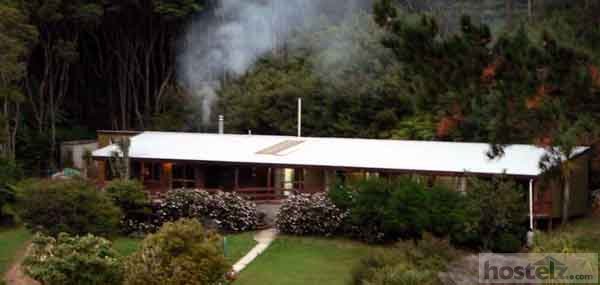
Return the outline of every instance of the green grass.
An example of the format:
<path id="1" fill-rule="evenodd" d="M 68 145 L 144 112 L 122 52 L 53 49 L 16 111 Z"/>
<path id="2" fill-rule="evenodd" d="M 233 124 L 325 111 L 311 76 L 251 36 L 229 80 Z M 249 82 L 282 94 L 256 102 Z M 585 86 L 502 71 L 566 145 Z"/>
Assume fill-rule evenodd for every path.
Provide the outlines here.
<path id="1" fill-rule="evenodd" d="M 227 236 L 226 247 L 226 256 L 228 261 L 232 264 L 247 254 L 256 244 L 256 242 L 253 237 L 254 237 L 255 232 L 248 232 L 244 233 L 229 235 Z"/>
<path id="2" fill-rule="evenodd" d="M 0 229 L 0 276 L 2 276 L 9 268 L 15 257 L 20 251 L 25 249 L 25 245 L 28 240 L 31 239 L 32 235 L 30 232 L 23 228 L 15 228 L 11 229 Z"/>
<path id="3" fill-rule="evenodd" d="M 376 248 L 365 244 L 341 239 L 330 239 L 301 237 L 279 236 L 270 247 L 241 273 L 238 280 L 233 285 L 260 284 L 326 284 L 330 285 L 341 284 L 347 284 L 351 277 L 351 270 L 361 258 Z"/>
<path id="4" fill-rule="evenodd" d="M 139 249 L 142 240 L 140 239 L 124 237 L 119 237 L 113 241 L 113 248 L 123 256 L 128 256 L 135 252 L 135 251 Z"/>
<path id="5" fill-rule="evenodd" d="M 227 260 L 233 264 L 251 250 L 256 244 L 253 238 L 254 232 L 248 232 L 246 233 L 227 235 Z M 140 248 L 142 239 L 123 237 L 119 237 L 113 241 L 113 246 L 115 250 L 124 256 L 130 255 Z"/>

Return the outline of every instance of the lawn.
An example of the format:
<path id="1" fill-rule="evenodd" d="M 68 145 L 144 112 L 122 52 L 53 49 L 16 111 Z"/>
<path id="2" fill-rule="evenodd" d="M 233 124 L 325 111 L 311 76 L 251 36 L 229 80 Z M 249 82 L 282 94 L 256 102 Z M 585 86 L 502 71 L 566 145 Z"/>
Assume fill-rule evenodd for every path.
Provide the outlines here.
<path id="1" fill-rule="evenodd" d="M 347 284 L 351 277 L 351 271 L 359 259 L 375 248 L 365 244 L 341 239 L 333 239 L 298 237 L 280 236 L 272 243 L 270 247 L 241 273 L 234 285 L 269 284 L 326 284 L 330 285 L 341 284 Z"/>
<path id="2" fill-rule="evenodd" d="M 251 250 L 256 244 L 253 238 L 255 232 L 248 232 L 246 233 L 227 235 L 226 250 L 227 260 L 233 264 Z M 121 255 L 126 256 L 130 255 L 138 249 L 141 243 L 141 239 L 123 237 L 113 240 L 113 246 Z"/>
<path id="3" fill-rule="evenodd" d="M 248 232 L 246 233 L 227 235 L 226 246 L 225 248 L 227 260 L 232 264 L 247 254 L 256 244 L 254 237 L 255 232 Z"/>
<path id="4" fill-rule="evenodd" d="M 12 229 L 0 229 L 0 276 L 3 276 L 6 271 L 8 270 L 16 255 L 20 251 L 25 249 L 25 243 L 33 236 L 26 229 L 22 228 L 14 228 Z"/>
<path id="5" fill-rule="evenodd" d="M 113 248 L 123 256 L 127 256 L 132 254 L 133 253 L 139 248 L 141 241 L 141 239 L 132 238 L 126 237 L 119 237 L 113 241 Z"/>

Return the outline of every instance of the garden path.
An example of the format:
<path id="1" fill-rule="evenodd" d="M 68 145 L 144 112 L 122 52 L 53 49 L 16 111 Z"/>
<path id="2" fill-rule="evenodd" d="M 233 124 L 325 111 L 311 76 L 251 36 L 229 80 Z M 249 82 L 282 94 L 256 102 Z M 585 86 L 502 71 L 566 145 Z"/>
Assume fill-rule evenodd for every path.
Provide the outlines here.
<path id="1" fill-rule="evenodd" d="M 274 228 L 264 230 L 257 233 L 254 237 L 255 241 L 257 241 L 257 245 L 247 254 L 237 262 L 233 265 L 233 270 L 236 275 L 249 265 L 252 261 L 263 253 L 270 245 L 275 239 L 278 233 L 278 231 Z"/>
<path id="2" fill-rule="evenodd" d="M 28 245 L 25 249 L 20 251 L 15 259 L 16 259 L 4 277 L 4 281 L 5 281 L 7 285 L 39 285 L 39 283 L 25 275 L 21 266 L 21 264 L 25 257 L 27 251 Z"/>

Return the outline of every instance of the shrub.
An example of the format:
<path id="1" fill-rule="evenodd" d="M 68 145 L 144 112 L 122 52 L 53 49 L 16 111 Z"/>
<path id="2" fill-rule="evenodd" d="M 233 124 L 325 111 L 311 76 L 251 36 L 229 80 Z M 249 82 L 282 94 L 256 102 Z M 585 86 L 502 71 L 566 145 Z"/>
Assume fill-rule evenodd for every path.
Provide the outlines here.
<path id="1" fill-rule="evenodd" d="M 370 242 L 380 242 L 395 239 L 386 233 L 386 227 L 385 222 L 389 217 L 391 212 L 388 206 L 394 190 L 394 185 L 382 179 L 369 179 L 353 184 L 339 186 L 335 192 L 338 197 L 346 197 L 344 202 L 349 209 L 349 216 L 344 226 L 347 233 L 354 237 Z M 344 191 L 349 192 L 346 194 L 339 194 Z"/>
<path id="2" fill-rule="evenodd" d="M 175 221 L 181 218 L 196 218 L 202 221 L 214 221 L 219 230 L 229 232 L 237 232 L 255 229 L 258 223 L 258 217 L 255 204 L 244 199 L 234 193 L 218 192 L 211 194 L 206 191 L 183 189 L 169 191 L 166 198 L 158 207 L 158 218 L 160 223 Z"/>
<path id="3" fill-rule="evenodd" d="M 61 232 L 56 239 L 39 234 L 33 239 L 32 245 L 23 263 L 26 274 L 43 284 L 52 285 L 57 284 L 120 284 L 122 280 L 122 265 L 121 260 L 116 251 L 112 249 L 111 244 L 108 240 L 90 235 L 82 237 L 74 237 Z"/>
<path id="4" fill-rule="evenodd" d="M 152 222 L 154 218 L 150 200 L 148 196 L 144 190 L 143 186 L 140 182 L 133 180 L 115 180 L 107 184 L 106 191 L 114 203 L 121 209 L 122 215 L 120 222 L 120 231 L 126 234 L 142 234 L 153 231 L 154 229 Z"/>
<path id="5" fill-rule="evenodd" d="M 530 250 L 535 253 L 543 253 L 554 252 L 567 254 L 593 252 L 600 252 L 600 245 L 594 235 L 589 235 L 586 227 L 580 229 L 572 227 L 566 227 L 563 229 L 551 232 L 535 232 L 533 246 Z"/>
<path id="6" fill-rule="evenodd" d="M 514 233 L 504 232 L 500 234 L 493 240 L 491 248 L 494 252 L 503 253 L 513 253 L 518 252 L 522 248 L 523 242 L 521 237 Z"/>
<path id="7" fill-rule="evenodd" d="M 454 235 L 455 233 L 463 231 L 464 225 L 467 219 L 467 215 L 465 210 L 467 201 L 465 197 L 462 193 L 445 188 L 436 186 L 427 190 L 428 198 L 426 207 L 429 217 L 425 230 L 439 237 L 446 237 Z"/>
<path id="8" fill-rule="evenodd" d="M 149 235 L 142 243 L 140 250 L 128 258 L 125 263 L 125 285 L 179 284 L 218 284 L 224 280 L 224 276 L 230 268 L 223 255 L 220 236 L 213 232 L 207 232 L 198 221 L 191 219 L 183 219 L 174 223 L 166 223 L 157 233 Z"/>
<path id="9" fill-rule="evenodd" d="M 16 222 L 16 216 L 14 208 L 15 196 L 13 185 L 23 177 L 23 173 L 21 167 L 11 160 L 0 158 L 0 225 L 14 225 Z"/>
<path id="10" fill-rule="evenodd" d="M 522 189 L 519 189 L 514 181 L 502 177 L 487 181 L 479 179 L 471 179 L 469 182 L 469 190 L 466 196 L 465 212 L 467 218 L 466 225 L 462 231 L 453 236 L 454 241 L 460 244 L 475 247 L 483 247 L 484 249 L 493 250 L 496 245 L 498 250 L 504 251 L 508 249 L 508 243 L 516 242 L 514 238 L 502 237 L 502 241 L 497 240 L 503 235 L 513 235 L 521 244 L 526 232 L 526 228 L 524 224 L 527 218 L 526 214 L 526 205 Z"/>
<path id="11" fill-rule="evenodd" d="M 112 202 L 106 193 L 99 191 L 93 186 L 82 180 L 48 181 L 43 180 L 31 180 L 18 185 L 17 198 L 20 217 L 28 227 L 55 236 L 62 232 L 79 235 L 90 233 L 96 235 L 110 235 L 116 232 L 121 214 L 119 209 Z"/>
<path id="12" fill-rule="evenodd" d="M 382 179 L 368 179 L 354 184 L 335 187 L 329 194 L 331 198 L 340 208 L 347 209 L 350 213 L 344 227 L 349 234 L 369 242 L 377 242 L 394 241 L 400 238 L 420 238 L 424 232 L 430 232 L 438 236 L 447 236 L 462 229 L 465 219 L 464 204 L 465 198 L 460 194 L 444 188 L 436 187 L 431 188 L 410 179 L 400 179 L 393 181 L 389 181 Z"/>
<path id="13" fill-rule="evenodd" d="M 393 192 L 387 204 L 388 215 L 384 219 L 383 224 L 387 236 L 394 239 L 401 238 L 420 238 L 425 229 L 429 224 L 429 201 L 430 196 L 426 189 L 423 185 L 413 181 L 407 180 L 401 180 L 394 184 Z"/>
<path id="14" fill-rule="evenodd" d="M 439 271 L 444 271 L 449 263 L 456 254 L 455 250 L 451 247 L 447 241 L 434 238 L 432 236 L 426 235 L 424 239 L 419 242 L 407 241 L 398 243 L 392 248 L 381 249 L 373 252 L 361 259 L 360 263 L 352 270 L 352 284 L 358 285 L 369 284 L 441 284 L 437 276 Z"/>
<path id="15" fill-rule="evenodd" d="M 320 235 L 329 236 L 338 232 L 343 221 L 345 219 L 346 213 L 341 210 L 328 198 L 326 194 L 319 193 L 314 195 L 304 194 L 294 195 L 285 200 L 279 211 L 277 218 L 277 226 L 280 231 L 284 233 L 299 235 Z"/>

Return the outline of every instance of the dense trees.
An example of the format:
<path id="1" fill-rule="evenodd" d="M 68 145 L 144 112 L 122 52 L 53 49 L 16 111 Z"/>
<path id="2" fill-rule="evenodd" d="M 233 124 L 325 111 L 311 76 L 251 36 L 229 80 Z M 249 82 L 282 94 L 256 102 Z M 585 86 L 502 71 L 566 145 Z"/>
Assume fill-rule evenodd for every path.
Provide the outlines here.
<path id="1" fill-rule="evenodd" d="M 8 2 L 0 2 L 0 101 L 1 105 L 0 116 L 0 154 L 3 158 L 14 159 L 16 150 L 16 136 L 20 124 L 21 108 L 21 104 L 24 100 L 23 90 L 21 84 L 22 80 L 26 75 L 26 60 L 37 33 L 34 27 L 28 23 L 27 18 L 24 12 L 17 4 Z"/>
<path id="2" fill-rule="evenodd" d="M 182 114 L 190 108 L 182 108 L 190 98 L 176 82 L 176 55 L 179 39 L 192 15 L 203 11 L 211 6 L 208 0 L 146 1 L 106 1 L 86 0 L 68 1 L 64 0 L 48 1 L 40 0 L 32 1 L 2 1 L 0 31 L 2 38 L 2 112 L 2 154 L 13 158 L 15 151 L 33 174 L 39 174 L 41 170 L 56 167 L 57 144 L 64 139 L 78 139 L 93 135 L 95 128 L 120 129 L 183 128 L 188 116 Z"/>
<path id="3" fill-rule="evenodd" d="M 225 74 L 213 78 L 224 78 L 213 110 L 226 115 L 228 132 L 275 134 L 295 134 L 295 98 L 304 97 L 304 135 L 386 138 L 463 140 L 490 141 L 500 146 L 508 142 L 559 141 L 555 136 L 571 125 L 583 126 L 594 117 L 573 114 L 596 114 L 595 95 L 600 87 L 598 67 L 598 9 L 592 9 L 597 2 L 576 3 L 561 0 L 527 1 L 516 0 L 456 1 L 389 1 L 376 1 L 371 13 L 354 13 L 331 23 L 324 21 L 307 32 L 298 32 L 287 38 L 278 37 L 276 51 L 263 54 L 250 70 L 238 77 Z M 56 166 L 57 144 L 64 140 L 92 137 L 95 129 L 207 130 L 198 121 L 203 111 L 200 99 L 177 79 L 178 68 L 177 53 L 186 46 L 185 31 L 191 20 L 220 21 L 219 2 L 214 0 L 136 1 L 61 0 L 45 1 L 4 0 L 0 2 L 0 47 L 2 60 L 0 64 L 0 150 L 3 157 L 20 159 L 29 174 L 43 174 Z M 592 140 L 579 133 L 574 141 Z M 587 127 L 580 128 L 588 135 Z"/>

